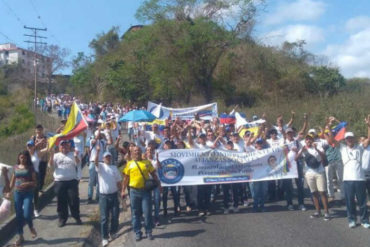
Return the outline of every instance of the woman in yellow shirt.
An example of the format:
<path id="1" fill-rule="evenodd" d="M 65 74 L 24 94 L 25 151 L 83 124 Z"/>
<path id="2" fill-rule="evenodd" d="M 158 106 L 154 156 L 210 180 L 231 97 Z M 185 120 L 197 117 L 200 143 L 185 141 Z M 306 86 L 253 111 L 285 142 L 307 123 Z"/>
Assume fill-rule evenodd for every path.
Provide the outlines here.
<path id="1" fill-rule="evenodd" d="M 145 190 L 144 188 L 145 180 L 149 179 L 149 175 L 158 182 L 156 184 L 161 184 L 155 172 L 155 169 L 149 160 L 142 160 L 142 153 L 140 147 L 133 147 L 132 159 L 127 164 L 123 172 L 124 174 L 124 180 L 121 195 L 123 198 L 128 195 L 126 195 L 126 189 L 128 185 L 130 188 L 130 197 L 131 207 L 132 221 L 133 229 L 136 235 L 136 241 L 140 241 L 142 237 L 141 227 L 141 217 L 143 212 L 144 218 L 146 235 L 149 240 L 153 240 L 152 231 L 153 224 L 152 221 L 152 204 L 151 191 Z"/>

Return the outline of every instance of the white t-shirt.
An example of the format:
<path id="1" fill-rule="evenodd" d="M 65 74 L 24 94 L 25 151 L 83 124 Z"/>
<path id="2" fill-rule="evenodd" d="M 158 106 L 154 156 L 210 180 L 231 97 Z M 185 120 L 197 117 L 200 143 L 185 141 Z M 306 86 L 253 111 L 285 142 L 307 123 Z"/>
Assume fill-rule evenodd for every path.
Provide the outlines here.
<path id="1" fill-rule="evenodd" d="M 245 146 L 243 141 L 241 140 L 239 140 L 238 143 L 234 143 L 233 141 L 233 149 L 237 151 L 238 152 L 245 152 L 245 150 L 244 146 Z"/>
<path id="2" fill-rule="evenodd" d="M 152 131 L 145 131 L 145 136 L 146 144 L 147 146 L 149 142 L 153 140 L 156 141 L 157 144 L 159 144 L 163 141 L 164 137 L 160 134 L 155 133 Z"/>
<path id="3" fill-rule="evenodd" d="M 53 158 L 54 166 L 54 172 L 53 176 L 55 181 L 67 181 L 71 180 L 76 179 L 78 178 L 77 171 L 77 165 L 75 161 L 74 155 L 71 151 L 66 155 L 61 152 L 54 154 L 54 160 Z"/>
<path id="4" fill-rule="evenodd" d="M 35 153 L 32 155 L 31 156 L 31 160 L 33 164 L 34 169 L 36 173 L 39 173 L 39 162 L 40 162 L 37 152 L 33 152 Z"/>
<path id="5" fill-rule="evenodd" d="M 305 173 L 314 173 L 318 174 L 326 172 L 321 162 L 321 157 L 318 151 L 314 150 L 316 149 L 312 147 L 313 148 L 307 148 L 307 152 L 316 158 L 320 163 L 319 167 L 315 169 L 308 167 L 306 163 L 305 169 Z M 323 153 L 323 150 L 319 150 L 322 151 Z"/>
<path id="6" fill-rule="evenodd" d="M 270 138 L 271 139 L 268 139 L 266 140 L 270 147 L 275 148 L 275 147 L 279 147 L 283 145 L 284 145 L 284 139 L 280 138 L 279 138 L 275 140 L 274 140 Z"/>
<path id="7" fill-rule="evenodd" d="M 206 146 L 209 148 L 214 148 L 214 141 L 207 140 L 206 142 Z"/>
<path id="8" fill-rule="evenodd" d="M 111 194 L 117 192 L 119 188 L 117 187 L 117 183 L 123 180 L 122 179 L 122 178 L 119 171 L 115 165 L 108 165 L 102 162 L 99 162 L 97 167 L 96 168 L 97 174 L 98 172 L 99 188 L 99 193 L 104 194 Z"/>
<path id="9" fill-rule="evenodd" d="M 324 150 L 326 146 L 328 146 L 329 145 L 327 141 L 327 140 L 319 138 L 316 138 L 314 141 L 314 143 L 317 143 L 317 146 L 319 150 Z"/>
<path id="10" fill-rule="evenodd" d="M 352 149 L 346 145 L 342 144 L 340 145 L 340 149 L 343 165 L 343 181 L 364 181 L 365 179 L 365 173 L 363 169 L 362 170 L 362 165 L 361 161 L 363 152 L 363 147 L 359 145 L 355 145 Z"/>
<path id="11" fill-rule="evenodd" d="M 94 162 L 95 160 L 96 152 L 97 154 L 96 148 L 99 143 L 100 147 L 99 157 L 98 161 L 102 161 L 103 159 L 103 155 L 105 151 L 106 144 L 105 140 L 97 140 L 95 144 L 92 144 L 92 142 L 90 142 L 90 148 L 91 152 L 90 157 L 90 162 Z"/>
<path id="12" fill-rule="evenodd" d="M 273 126 L 273 129 L 274 127 L 277 131 L 277 135 L 278 139 L 280 139 L 284 137 L 281 129 L 277 126 Z M 284 125 L 282 126 L 284 127 L 282 127 L 284 131 L 288 128 L 288 125 L 286 124 Z"/>
<path id="13" fill-rule="evenodd" d="M 296 148 L 297 153 L 302 147 L 302 145 L 300 141 L 296 139 L 295 139 L 291 141 L 287 139 L 286 139 L 284 144 L 287 145 L 288 149 L 291 150 Z"/>
<path id="14" fill-rule="evenodd" d="M 194 144 L 192 148 L 197 149 L 207 149 L 210 148 L 206 145 L 201 144 L 196 142 L 194 142 Z"/>

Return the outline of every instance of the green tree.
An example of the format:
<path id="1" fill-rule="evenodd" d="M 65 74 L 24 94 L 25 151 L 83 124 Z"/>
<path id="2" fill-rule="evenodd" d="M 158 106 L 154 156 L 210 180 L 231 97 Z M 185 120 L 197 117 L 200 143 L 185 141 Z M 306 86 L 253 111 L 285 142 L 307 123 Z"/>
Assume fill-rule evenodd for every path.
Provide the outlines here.
<path id="1" fill-rule="evenodd" d="M 345 86 L 345 79 L 340 73 L 338 68 L 332 68 L 325 66 L 321 66 L 319 67 L 313 67 L 311 71 L 310 76 L 312 80 L 311 86 L 313 86 L 312 90 L 320 95 L 320 98 L 325 98 L 329 96 L 331 96 L 337 93 L 341 88 Z"/>

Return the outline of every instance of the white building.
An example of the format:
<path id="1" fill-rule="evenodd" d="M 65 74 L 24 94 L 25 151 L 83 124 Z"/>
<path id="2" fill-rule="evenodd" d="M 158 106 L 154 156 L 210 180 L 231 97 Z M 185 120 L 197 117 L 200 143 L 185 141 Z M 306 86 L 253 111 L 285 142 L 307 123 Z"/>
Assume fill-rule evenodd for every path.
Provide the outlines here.
<path id="1" fill-rule="evenodd" d="M 34 68 L 35 68 L 34 64 L 35 52 L 31 51 L 18 47 L 14 44 L 10 43 L 0 44 L 0 66 L 6 65 L 19 64 L 22 66 L 22 69 L 25 74 L 30 76 L 34 75 Z M 49 73 L 51 66 L 51 59 L 36 52 L 37 69 L 37 74 L 40 82 L 47 82 L 47 77 Z"/>

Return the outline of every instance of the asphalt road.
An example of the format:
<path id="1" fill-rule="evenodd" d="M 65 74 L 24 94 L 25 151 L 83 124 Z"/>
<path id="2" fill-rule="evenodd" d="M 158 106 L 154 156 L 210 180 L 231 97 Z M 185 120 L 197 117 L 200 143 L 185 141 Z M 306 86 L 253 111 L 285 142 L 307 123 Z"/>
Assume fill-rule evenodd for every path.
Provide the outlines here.
<path id="1" fill-rule="evenodd" d="M 205 247 L 217 246 L 224 247 L 268 246 L 281 247 L 293 246 L 298 247 L 306 247 L 310 246 L 319 247 L 323 246 L 366 247 L 370 247 L 370 231 L 359 226 L 354 229 L 349 229 L 347 224 L 345 207 L 334 205 L 330 208 L 334 218 L 330 221 L 326 222 L 322 218 L 318 219 L 310 219 L 310 215 L 314 212 L 312 204 L 309 198 L 306 198 L 305 202 L 308 207 L 308 211 L 304 212 L 298 210 L 292 211 L 288 211 L 285 206 L 285 202 L 266 203 L 267 212 L 261 213 L 253 213 L 251 207 L 242 207 L 239 213 L 231 213 L 225 216 L 219 199 L 214 206 L 214 214 L 206 217 L 198 217 L 196 211 L 189 214 L 183 213 L 178 217 L 174 217 L 162 218 L 162 225 L 153 230 L 153 234 L 155 238 L 152 242 L 146 238 L 136 243 L 130 227 L 129 220 L 127 218 L 125 233 L 110 245 L 115 246 L 120 243 L 127 247 L 130 246 L 144 247 L 148 246 L 179 247 L 196 247 L 200 246 Z"/>

